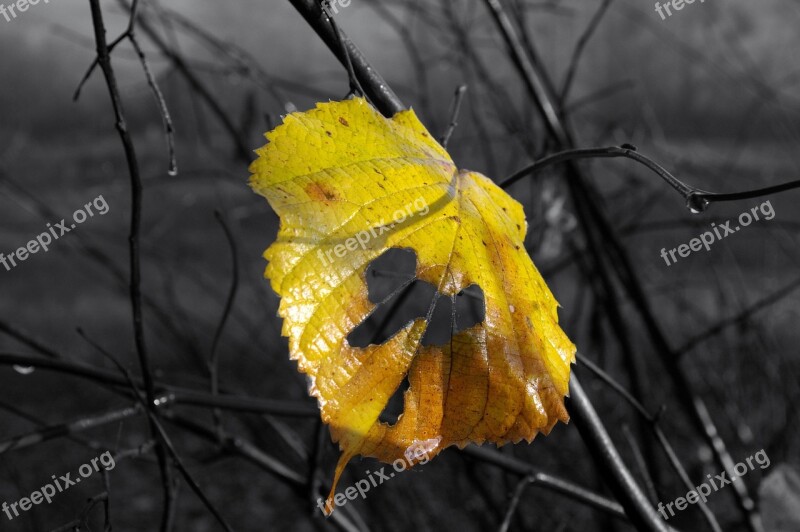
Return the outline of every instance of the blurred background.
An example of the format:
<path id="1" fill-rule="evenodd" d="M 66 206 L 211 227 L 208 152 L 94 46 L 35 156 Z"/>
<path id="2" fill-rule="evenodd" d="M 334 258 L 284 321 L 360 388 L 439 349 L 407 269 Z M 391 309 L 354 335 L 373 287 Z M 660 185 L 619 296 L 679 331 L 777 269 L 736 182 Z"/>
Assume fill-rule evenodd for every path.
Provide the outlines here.
<path id="1" fill-rule="evenodd" d="M 284 415 L 225 410 L 222 423 L 253 455 L 215 438 L 211 408 L 171 406 L 164 425 L 191 474 L 234 530 L 528 530 L 633 530 L 627 521 L 535 484 L 521 492 L 520 476 L 453 449 L 381 486 L 326 520 L 315 506 L 321 483 L 327 486 L 338 453 L 316 418 L 276 316 L 278 299 L 263 276 L 263 253 L 277 234 L 278 220 L 265 201 L 247 188 L 248 162 L 284 114 L 348 95 L 347 73 L 288 0 L 219 2 L 142 0 L 137 35 L 174 122 L 178 173 L 170 176 L 163 121 L 133 48 L 125 41 L 111 54 L 144 185 L 141 242 L 145 331 L 156 381 L 207 392 L 211 351 L 218 353 L 221 389 L 243 396 L 288 401 L 311 408 L 311 415 Z M 673 353 L 694 398 L 701 398 L 727 456 L 738 462 L 764 449 L 772 464 L 741 479 L 755 510 L 731 487 L 714 494 L 707 503 L 723 530 L 800 530 L 798 402 L 798 192 L 719 204 L 698 215 L 688 212 L 680 195 L 643 167 L 622 159 L 581 161 L 599 210 L 619 239 L 647 308 L 667 342 L 660 348 L 630 285 L 620 277 L 607 284 L 589 252 L 591 238 L 601 248 L 612 245 L 587 234 L 559 166 L 507 189 L 525 208 L 529 223 L 527 249 L 561 304 L 561 323 L 584 356 L 633 393 L 652 415 L 664 407 L 658 422 L 693 484 L 720 473 L 719 450 L 693 422 L 657 351 Z M 10 271 L 0 268 L 0 375 L 0 501 L 12 502 L 108 450 L 120 457 L 105 482 L 99 474 L 10 522 L 0 513 L 0 530 L 55 531 L 82 516 L 88 498 L 108 493 L 108 514 L 115 530 L 157 530 L 162 505 L 159 472 L 144 415 L 113 416 L 134 404 L 102 383 L 16 362 L 6 355 L 22 355 L 119 372 L 98 346 L 138 374 L 128 289 L 129 174 L 105 84 L 97 69 L 73 103 L 73 93 L 96 54 L 89 2 L 50 0 L 0 24 L 0 252 L 9 254 L 101 194 L 110 207 Z M 577 148 L 630 143 L 692 186 L 719 192 L 738 192 L 798 178 L 799 5 L 789 0 L 695 2 L 662 21 L 649 1 L 502 1 L 548 80 Z M 335 19 L 399 96 L 437 137 L 448 127 L 455 87 L 468 86 L 449 150 L 457 164 L 500 180 L 539 157 L 558 150 L 530 98 L 484 1 L 474 0 L 353 0 Z M 579 365 L 574 368 L 627 463 L 655 501 L 670 502 L 687 491 L 651 432 L 651 425 L 594 373 Z M 558 425 L 550 435 L 500 452 L 543 471 L 613 499 L 573 425 Z M 769 199 L 776 214 L 668 267 L 659 251 L 675 247 Z M 220 525 L 183 480 L 177 489 L 174 530 L 220 530 Z M 126 29 L 129 15 L 122 2 L 102 0 L 109 42 Z M 711 529 L 696 505 L 669 520 L 679 530 Z M 354 460 L 339 485 L 343 489 L 381 466 L 370 460 Z M 88 511 L 82 530 L 103 530 L 104 508 Z M 88 428 L 86 418 L 105 420 Z M 235 286 L 230 313 L 224 310 Z"/>

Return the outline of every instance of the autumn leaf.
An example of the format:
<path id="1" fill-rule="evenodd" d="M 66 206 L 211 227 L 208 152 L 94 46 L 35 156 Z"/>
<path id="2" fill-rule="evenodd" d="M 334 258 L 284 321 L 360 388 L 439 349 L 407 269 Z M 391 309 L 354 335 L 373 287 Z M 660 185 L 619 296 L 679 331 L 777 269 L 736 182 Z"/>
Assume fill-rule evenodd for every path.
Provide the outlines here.
<path id="1" fill-rule="evenodd" d="M 522 246 L 527 228 L 522 206 L 485 176 L 457 168 L 445 149 L 430 135 L 411 109 L 386 119 L 361 97 L 340 102 L 323 103 L 308 112 L 288 114 L 280 126 L 265 135 L 269 144 L 257 150 L 259 157 L 251 166 L 251 187 L 266 198 L 281 219 L 278 237 L 265 253 L 267 277 L 281 298 L 279 314 L 284 319 L 282 333 L 289 338 L 290 354 L 310 380 L 310 394 L 318 399 L 323 419 L 341 450 L 331 495 L 346 464 L 356 455 L 371 456 L 389 463 L 402 458 L 410 465 L 431 458 L 450 445 L 530 441 L 540 432 L 547 434 L 557 422 L 569 420 L 564 405 L 575 348 L 558 325 L 557 302 Z M 442 297 L 453 297 L 471 285 L 478 285 L 484 294 L 485 316 L 481 322 L 454 334 L 446 345 L 425 345 L 421 342 L 429 322 L 423 318 L 413 320 L 384 343 L 361 348 L 349 345 L 347 336 L 377 308 L 369 298 L 365 272 L 370 263 L 391 248 L 410 249 L 416 254 L 416 279 L 433 284 Z M 410 385 L 404 396 L 404 411 L 393 426 L 378 420 L 387 403 L 406 377 Z"/>

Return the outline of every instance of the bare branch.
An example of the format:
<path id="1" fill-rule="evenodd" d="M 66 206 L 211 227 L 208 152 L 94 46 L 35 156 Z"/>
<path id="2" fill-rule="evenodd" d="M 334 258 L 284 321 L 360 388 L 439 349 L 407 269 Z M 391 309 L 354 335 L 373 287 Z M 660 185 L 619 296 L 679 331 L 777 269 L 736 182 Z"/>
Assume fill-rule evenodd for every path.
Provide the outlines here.
<path id="1" fill-rule="evenodd" d="M 147 401 L 145 407 L 152 414 L 154 409 L 155 392 L 146 345 L 142 312 L 142 300 L 140 287 L 141 269 L 139 252 L 139 235 L 141 222 L 142 186 L 135 150 L 126 122 L 115 75 L 111 63 L 108 44 L 105 39 L 106 32 L 99 0 L 90 0 L 90 5 L 97 49 L 97 60 L 105 78 L 115 117 L 117 130 L 124 149 L 130 176 L 132 202 L 129 241 L 130 275 L 130 293 L 135 343 L 142 373 Z M 164 447 L 160 444 L 156 449 L 162 481 L 164 506 L 161 525 L 161 532 L 169 532 L 170 524 L 168 517 L 173 503 L 172 490 L 172 477 Z M 159 431 L 154 415 L 149 416 L 151 420 L 150 427 L 154 437 Z M 135 14 L 138 0 L 133 0 L 131 21 L 135 20 Z"/>
<path id="2" fill-rule="evenodd" d="M 448 128 L 442 136 L 440 142 L 442 147 L 446 149 L 450 139 L 457 125 L 457 120 L 460 110 L 462 101 L 467 90 L 467 85 L 461 85 L 456 88 L 453 102 L 451 107 L 450 120 Z"/>

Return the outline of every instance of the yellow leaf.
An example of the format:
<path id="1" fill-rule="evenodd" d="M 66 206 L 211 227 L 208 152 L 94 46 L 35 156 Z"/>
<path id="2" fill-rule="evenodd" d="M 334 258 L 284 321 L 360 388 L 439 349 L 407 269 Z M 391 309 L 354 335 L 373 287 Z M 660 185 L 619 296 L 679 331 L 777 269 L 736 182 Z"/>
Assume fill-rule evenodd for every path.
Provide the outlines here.
<path id="1" fill-rule="evenodd" d="M 558 325 L 557 302 L 522 246 L 527 226 L 521 205 L 480 173 L 457 169 L 447 152 L 436 142 L 410 109 L 387 120 L 361 98 L 323 104 L 308 112 L 288 114 L 281 125 L 266 135 L 269 144 L 257 150 L 259 157 L 251 166 L 251 187 L 267 199 L 281 219 L 279 235 L 263 256 L 269 261 L 265 274 L 281 298 L 279 314 L 284 320 L 282 333 L 289 338 L 291 357 L 310 379 L 310 393 L 318 398 L 322 417 L 342 451 L 331 495 L 346 464 L 356 455 L 371 456 L 389 463 L 402 458 L 410 466 L 454 444 L 531 441 L 538 432 L 548 433 L 557 422 L 569 420 L 563 402 L 576 349 Z M 417 254 L 416 278 L 434 285 L 443 297 L 452 297 L 474 283 L 484 292 L 485 316 L 482 322 L 455 334 L 446 346 L 421 344 L 428 323 L 423 319 L 414 320 L 384 343 L 361 348 L 350 346 L 346 337 L 377 308 L 369 299 L 365 272 L 370 263 L 390 248 L 410 248 Z M 378 418 L 406 375 L 410 385 L 404 396 L 404 412 L 393 426 L 382 423 Z"/>

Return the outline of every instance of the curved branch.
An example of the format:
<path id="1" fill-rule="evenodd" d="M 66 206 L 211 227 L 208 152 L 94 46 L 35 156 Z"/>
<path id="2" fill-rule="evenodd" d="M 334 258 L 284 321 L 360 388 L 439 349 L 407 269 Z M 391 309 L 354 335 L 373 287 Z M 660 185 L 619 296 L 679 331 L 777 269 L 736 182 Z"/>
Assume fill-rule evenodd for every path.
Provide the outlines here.
<path id="1" fill-rule="evenodd" d="M 209 359 L 209 370 L 211 382 L 211 394 L 215 396 L 219 394 L 219 365 L 218 346 L 226 323 L 231 312 L 238 289 L 239 284 L 238 259 L 238 253 L 235 240 L 231 231 L 223 215 L 219 210 L 215 210 L 214 214 L 222 228 L 229 245 L 232 261 L 232 280 L 229 292 L 224 307 L 223 312 L 214 334 Z M 221 418 L 218 410 L 214 410 L 214 420 L 218 431 L 221 435 Z"/>
<path id="2" fill-rule="evenodd" d="M 636 147 L 630 144 L 624 144 L 619 146 L 572 149 L 561 151 L 542 158 L 516 172 L 499 183 L 500 187 L 505 188 L 525 177 L 554 165 L 580 159 L 605 158 L 625 158 L 633 160 L 645 166 L 654 172 L 683 196 L 687 203 L 687 207 L 696 212 L 703 212 L 711 202 L 733 201 L 758 197 L 794 189 L 800 187 L 800 180 L 792 181 L 777 185 L 746 191 L 731 193 L 718 193 L 705 191 L 687 184 L 678 179 L 662 166 L 651 159 L 636 151 Z"/>

